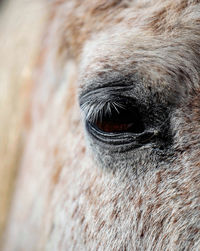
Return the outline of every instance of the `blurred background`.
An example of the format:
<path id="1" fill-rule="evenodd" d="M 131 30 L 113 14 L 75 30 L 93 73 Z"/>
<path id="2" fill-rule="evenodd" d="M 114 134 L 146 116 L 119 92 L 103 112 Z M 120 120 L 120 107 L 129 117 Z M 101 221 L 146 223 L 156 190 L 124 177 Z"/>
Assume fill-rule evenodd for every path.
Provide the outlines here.
<path id="1" fill-rule="evenodd" d="M 29 101 L 32 82 L 32 74 L 37 57 L 39 51 L 47 15 L 47 5 L 48 0 L 0 0 L 0 244 L 3 244 L 3 235 L 6 225 L 6 220 L 9 216 L 9 211 L 15 186 L 15 180 L 19 170 L 21 154 L 23 150 L 24 140 L 24 134 L 23 127 L 25 118 L 26 120 L 27 106 Z"/>

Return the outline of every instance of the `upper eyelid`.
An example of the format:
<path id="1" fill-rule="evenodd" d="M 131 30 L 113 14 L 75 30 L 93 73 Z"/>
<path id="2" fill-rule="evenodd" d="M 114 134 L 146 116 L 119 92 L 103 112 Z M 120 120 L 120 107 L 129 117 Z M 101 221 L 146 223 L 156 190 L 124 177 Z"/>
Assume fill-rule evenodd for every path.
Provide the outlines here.
<path id="1" fill-rule="evenodd" d="M 113 95 L 117 96 L 117 93 L 121 93 L 122 90 L 124 94 L 128 91 L 131 91 L 132 89 L 132 87 L 128 86 L 130 87 L 122 86 L 117 86 L 117 84 L 113 90 L 113 87 L 115 86 L 103 86 L 99 88 L 98 87 L 94 89 L 87 91 L 82 92 L 84 93 L 80 93 L 79 98 L 79 103 L 81 107 L 82 105 L 82 104 L 90 100 L 96 96 L 100 95 L 105 95 L 105 97 L 109 98 L 109 96 Z"/>
<path id="2" fill-rule="evenodd" d="M 141 81 L 138 76 L 136 76 L 133 74 L 129 75 L 125 75 L 115 76 L 110 75 L 109 77 L 105 77 L 97 78 L 93 80 L 88 80 L 89 85 L 88 83 L 87 85 L 87 81 L 86 79 L 86 83 L 81 85 L 81 87 L 79 90 L 79 98 L 80 98 L 90 93 L 92 93 L 96 91 L 97 90 L 103 90 L 104 88 L 113 90 L 117 90 L 117 88 L 121 88 L 125 90 L 127 88 L 134 88 L 135 84 L 136 86 L 138 82 L 142 82 Z"/>

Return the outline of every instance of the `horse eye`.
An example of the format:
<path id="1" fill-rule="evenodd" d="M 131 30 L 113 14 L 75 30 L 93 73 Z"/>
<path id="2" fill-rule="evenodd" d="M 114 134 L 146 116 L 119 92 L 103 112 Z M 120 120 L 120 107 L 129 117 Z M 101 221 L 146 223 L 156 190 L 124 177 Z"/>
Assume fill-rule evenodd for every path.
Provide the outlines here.
<path id="1" fill-rule="evenodd" d="M 112 108 L 108 114 L 102 111 L 101 114 L 102 114 L 100 118 L 97 118 L 96 122 L 92 123 L 92 126 L 96 127 L 99 130 L 105 133 L 124 133 L 128 132 L 138 134 L 138 133 L 142 133 L 144 130 L 144 126 L 139 110 L 135 107 L 122 107 L 124 108 L 113 109 Z"/>

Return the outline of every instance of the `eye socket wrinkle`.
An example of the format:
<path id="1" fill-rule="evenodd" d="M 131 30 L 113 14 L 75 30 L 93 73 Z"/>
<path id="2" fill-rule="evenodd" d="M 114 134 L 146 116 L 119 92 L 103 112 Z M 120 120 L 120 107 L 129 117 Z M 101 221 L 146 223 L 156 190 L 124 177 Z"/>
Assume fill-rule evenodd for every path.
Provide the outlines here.
<path id="1" fill-rule="evenodd" d="M 115 94 L 118 91 L 124 91 L 122 92 L 133 90 L 134 87 L 141 81 L 138 76 L 134 75 L 136 74 L 127 75 L 123 76 L 125 75 L 118 74 L 118 76 L 111 76 L 109 73 L 109 76 L 103 76 L 91 81 L 87 81 L 91 83 L 84 88 L 84 85 L 82 85 L 81 91 L 79 95 L 80 99 L 80 102 L 85 96 L 85 99 L 88 95 L 92 95 L 96 93 L 97 92 L 105 92 L 105 90 L 109 92 L 113 92 L 113 90 Z"/>

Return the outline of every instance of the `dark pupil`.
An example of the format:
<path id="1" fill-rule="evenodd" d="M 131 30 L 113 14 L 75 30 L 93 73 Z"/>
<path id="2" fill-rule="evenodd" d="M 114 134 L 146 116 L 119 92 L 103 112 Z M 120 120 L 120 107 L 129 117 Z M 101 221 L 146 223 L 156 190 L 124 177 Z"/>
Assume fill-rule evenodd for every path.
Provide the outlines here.
<path id="1" fill-rule="evenodd" d="M 116 110 L 112 111 L 109 115 L 104 114 L 102 118 L 96 121 L 95 126 L 100 130 L 104 132 L 111 133 L 120 133 L 127 132 L 138 133 L 142 133 L 144 130 L 144 126 L 142 121 L 140 117 L 140 114 L 137 108 L 133 107 L 134 108 L 122 109 L 122 108 L 117 111 Z"/>

